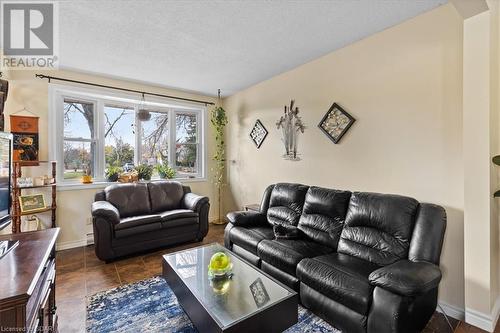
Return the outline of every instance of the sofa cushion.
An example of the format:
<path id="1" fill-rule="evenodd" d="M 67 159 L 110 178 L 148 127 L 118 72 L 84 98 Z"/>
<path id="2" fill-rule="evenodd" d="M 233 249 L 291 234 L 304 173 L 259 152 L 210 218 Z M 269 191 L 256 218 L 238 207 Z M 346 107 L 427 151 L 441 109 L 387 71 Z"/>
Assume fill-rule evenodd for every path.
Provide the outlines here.
<path id="1" fill-rule="evenodd" d="M 308 238 L 323 245 L 336 249 L 341 234 L 351 195 L 351 191 L 343 191 L 312 186 L 308 190 L 305 199 L 303 210 L 298 225 L 298 229 L 302 231 Z"/>
<path id="2" fill-rule="evenodd" d="M 298 264 L 303 258 L 314 257 L 332 252 L 331 248 L 323 246 L 317 243 L 307 240 L 294 240 L 278 239 L 276 240 L 262 240 L 257 247 L 257 254 L 262 260 L 275 267 L 295 277 L 297 263 Z"/>
<path id="3" fill-rule="evenodd" d="M 161 224 L 161 222 L 157 221 L 159 222 L 149 223 L 143 224 L 128 228 L 116 229 L 115 230 L 115 235 L 116 239 L 120 239 L 128 237 L 133 237 L 134 241 L 135 240 L 139 237 L 141 237 L 139 235 L 150 232 L 157 232 L 162 229 Z"/>
<path id="4" fill-rule="evenodd" d="M 144 183 L 128 183 L 126 184 L 117 184 L 111 185 L 105 188 L 106 200 L 115 206 L 118 210 L 121 218 L 143 215 L 151 213 L 151 209 L 147 185 Z"/>
<path id="5" fill-rule="evenodd" d="M 382 266 L 390 264 L 400 259 L 407 258 L 410 241 L 419 204 L 416 200 L 408 197 L 384 194 L 356 192 L 352 194 L 344 226 L 338 246 L 338 252 L 355 256 Z"/>
<path id="6" fill-rule="evenodd" d="M 300 184 L 278 183 L 273 188 L 270 196 L 269 205 L 267 212 L 267 220 L 273 225 L 283 225 L 293 227 L 286 229 L 292 233 L 297 232 L 296 226 L 297 226 L 302 210 L 306 193 L 309 187 Z"/>
<path id="7" fill-rule="evenodd" d="M 273 229 L 269 226 L 262 226 L 242 227 L 234 226 L 229 232 L 229 237 L 232 243 L 256 255 L 257 253 L 257 247 L 259 243 L 263 240 L 272 240 L 274 237 Z"/>
<path id="8" fill-rule="evenodd" d="M 159 215 L 144 215 L 140 216 L 137 216 L 125 218 L 121 219 L 119 223 L 114 226 L 115 230 L 119 230 L 123 229 L 136 227 L 140 225 L 144 225 L 150 223 L 161 222 L 161 216 Z"/>
<path id="9" fill-rule="evenodd" d="M 175 219 L 165 220 L 161 222 L 161 227 L 165 229 L 173 228 L 198 224 L 198 218 L 197 216 L 195 217 L 180 217 Z"/>
<path id="10" fill-rule="evenodd" d="M 191 218 L 195 217 L 196 218 L 198 217 L 198 213 L 191 210 L 185 209 L 174 209 L 176 210 L 171 210 L 160 213 L 157 215 L 160 215 L 163 222 L 164 221 L 173 220 L 183 218 Z"/>
<path id="11" fill-rule="evenodd" d="M 182 186 L 183 185 L 176 181 L 156 181 L 154 182 L 149 182 L 148 186 L 152 212 L 158 212 L 177 209 L 181 208 L 181 202 L 184 195 L 184 190 Z"/>
<path id="12" fill-rule="evenodd" d="M 326 255 L 303 260 L 298 264 L 297 271 L 297 276 L 303 283 L 333 300 L 363 315 L 367 315 L 370 306 L 373 288 L 370 284 L 368 278 L 371 272 L 375 271 L 379 266 L 361 259 L 343 254 L 334 253 Z"/>

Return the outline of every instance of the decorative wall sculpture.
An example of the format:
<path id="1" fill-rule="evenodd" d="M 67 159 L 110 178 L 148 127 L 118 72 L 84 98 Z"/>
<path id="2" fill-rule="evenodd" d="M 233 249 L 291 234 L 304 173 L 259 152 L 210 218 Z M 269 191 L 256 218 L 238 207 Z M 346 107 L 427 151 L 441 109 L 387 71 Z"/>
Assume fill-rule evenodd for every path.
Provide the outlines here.
<path id="1" fill-rule="evenodd" d="M 355 121 L 355 118 L 354 118 L 337 104 L 334 103 L 317 126 L 336 144 L 338 143 L 343 136 L 349 129 Z"/>
<path id="2" fill-rule="evenodd" d="M 250 133 L 250 137 L 258 149 L 259 148 L 260 148 L 268 133 L 267 129 L 263 125 L 260 120 L 257 120 L 254 125 Z"/>
<path id="3" fill-rule="evenodd" d="M 298 161 L 299 159 L 297 149 L 299 133 L 304 133 L 305 127 L 302 121 L 301 117 L 298 116 L 299 112 L 298 106 L 294 108 L 294 100 L 292 100 L 288 109 L 286 105 L 284 108 L 284 114 L 276 124 L 278 129 L 282 129 L 282 140 L 285 147 L 285 154 L 282 156 L 286 159 L 294 161 Z"/>

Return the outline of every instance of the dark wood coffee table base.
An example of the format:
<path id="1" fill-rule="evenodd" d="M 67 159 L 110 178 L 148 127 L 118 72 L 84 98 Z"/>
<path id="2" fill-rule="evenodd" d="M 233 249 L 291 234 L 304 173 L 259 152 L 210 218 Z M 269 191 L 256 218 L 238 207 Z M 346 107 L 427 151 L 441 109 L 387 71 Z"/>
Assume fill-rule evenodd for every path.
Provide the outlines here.
<path id="1" fill-rule="evenodd" d="M 204 307 L 192 293 L 182 280 L 165 260 L 163 260 L 163 276 L 177 297 L 179 303 L 190 318 L 193 323 L 200 333 L 211 332 L 225 332 L 229 333 L 244 332 L 277 333 L 283 331 L 297 323 L 298 313 L 298 295 L 288 298 L 237 322 L 230 326 L 223 329 L 217 323 L 210 315 Z"/>

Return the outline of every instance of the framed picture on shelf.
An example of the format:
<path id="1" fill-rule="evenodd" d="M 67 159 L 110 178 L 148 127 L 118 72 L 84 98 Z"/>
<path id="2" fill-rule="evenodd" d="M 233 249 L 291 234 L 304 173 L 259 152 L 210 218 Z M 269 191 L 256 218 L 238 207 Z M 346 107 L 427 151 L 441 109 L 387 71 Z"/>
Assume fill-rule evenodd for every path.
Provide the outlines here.
<path id="1" fill-rule="evenodd" d="M 21 213 L 25 213 L 38 212 L 45 209 L 46 208 L 44 196 L 43 194 L 34 194 L 32 195 L 23 195 L 19 196 L 19 198 Z"/>

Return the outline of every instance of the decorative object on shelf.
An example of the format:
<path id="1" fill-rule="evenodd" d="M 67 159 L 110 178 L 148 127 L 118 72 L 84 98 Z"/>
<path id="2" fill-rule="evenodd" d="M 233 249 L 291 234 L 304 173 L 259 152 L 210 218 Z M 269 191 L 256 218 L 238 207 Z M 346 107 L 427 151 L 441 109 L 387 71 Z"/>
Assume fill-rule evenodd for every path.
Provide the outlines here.
<path id="1" fill-rule="evenodd" d="M 4 117 L 4 109 L 8 94 L 9 82 L 6 80 L 0 79 L 0 131 L 4 131 L 4 122 L 5 124 Z"/>
<path id="2" fill-rule="evenodd" d="M 118 182 L 123 183 L 128 183 L 137 182 L 139 179 L 138 173 L 136 170 L 132 170 L 134 171 L 125 172 L 119 175 Z"/>
<path id="3" fill-rule="evenodd" d="M 225 150 L 224 129 L 228 122 L 226 112 L 221 105 L 221 99 L 220 88 L 218 91 L 218 98 L 216 107 L 211 112 L 211 123 L 214 129 L 215 134 L 216 146 L 215 153 L 212 159 L 215 161 L 214 174 L 214 182 L 217 188 L 218 194 L 218 212 L 217 219 L 211 223 L 216 224 L 225 224 L 226 222 L 222 216 L 222 191 L 225 184 Z"/>
<path id="4" fill-rule="evenodd" d="M 39 132 L 38 127 L 39 117 L 33 116 L 23 116 L 12 114 L 10 118 L 11 133 L 13 134 L 13 161 L 24 161 L 35 162 L 34 166 L 38 160 L 39 146 Z M 33 113 L 23 108 L 23 110 L 17 112 L 25 111 L 31 113 Z"/>
<path id="5" fill-rule="evenodd" d="M 31 162 L 17 161 L 13 162 L 12 183 L 12 232 L 15 233 L 21 232 L 21 216 L 33 215 L 34 210 L 26 210 L 22 205 L 21 197 L 28 197 L 23 195 L 22 194 L 23 190 L 30 189 L 51 189 L 51 205 L 40 204 L 36 207 L 44 207 L 36 211 L 38 213 L 47 212 L 51 212 L 51 226 L 52 228 L 56 227 L 56 205 L 57 185 L 55 181 L 57 166 L 55 161 L 38 161 L 36 165 Z M 20 186 L 24 183 L 18 180 L 28 177 L 23 177 L 22 172 L 23 168 L 29 167 L 32 168 L 38 168 L 49 163 L 51 170 L 51 177 L 44 175 L 43 178 L 43 185 L 37 185 L 33 184 L 33 178 L 30 186 Z M 29 174 L 35 174 L 34 170 L 30 170 Z"/>
<path id="6" fill-rule="evenodd" d="M 134 168 L 137 172 L 139 181 L 140 180 L 144 180 L 148 181 L 151 180 L 154 168 L 152 165 L 145 164 L 141 164 Z"/>
<path id="7" fill-rule="evenodd" d="M 44 175 L 44 185 L 50 185 L 54 183 L 55 183 L 55 178 L 51 177 L 47 176 L 49 175 Z"/>
<path id="8" fill-rule="evenodd" d="M 258 149 L 261 146 L 265 139 L 268 134 L 267 130 L 264 126 L 259 119 L 257 119 L 250 133 L 250 137 Z"/>
<path id="9" fill-rule="evenodd" d="M 46 209 L 45 199 L 43 194 L 34 194 L 30 195 L 23 195 L 19 196 L 20 205 L 21 213 L 32 213 L 41 211 Z"/>
<path id="10" fill-rule="evenodd" d="M 114 182 L 118 181 L 120 174 L 123 171 L 122 168 L 115 166 L 111 166 L 106 170 L 105 174 L 108 182 Z"/>
<path id="11" fill-rule="evenodd" d="M 28 216 L 26 220 L 27 228 L 28 231 L 35 231 L 42 230 L 42 226 L 40 222 L 40 219 L 35 215 L 30 215 L 32 216 Z"/>
<path id="12" fill-rule="evenodd" d="M 297 152 L 298 138 L 299 133 L 304 133 L 305 127 L 304 123 L 299 115 L 299 108 L 297 107 L 294 108 L 295 101 L 292 99 L 289 108 L 285 105 L 284 110 L 284 114 L 279 120 L 276 124 L 278 130 L 281 129 L 282 131 L 282 141 L 285 147 L 285 153 L 283 156 L 285 159 L 293 161 L 299 161 L 300 159 Z"/>
<path id="13" fill-rule="evenodd" d="M 33 179 L 30 177 L 21 177 L 17 178 L 17 186 L 20 187 L 33 187 L 34 185 Z"/>
<path id="14" fill-rule="evenodd" d="M 317 126 L 336 144 L 338 143 L 343 136 L 349 129 L 355 121 L 355 118 L 353 117 L 336 103 L 333 104 Z"/>
<path id="15" fill-rule="evenodd" d="M 33 185 L 36 186 L 41 186 L 45 185 L 44 179 L 42 175 L 41 177 L 35 177 L 33 180 Z"/>
<path id="16" fill-rule="evenodd" d="M 255 302 L 258 308 L 262 307 L 270 301 L 270 298 L 265 286 L 260 278 L 257 278 L 249 287 Z"/>
<path id="17" fill-rule="evenodd" d="M 172 179 L 174 178 L 176 174 L 176 170 L 170 166 L 169 166 L 167 162 L 163 162 L 165 163 L 157 164 L 155 167 L 161 179 Z"/>

